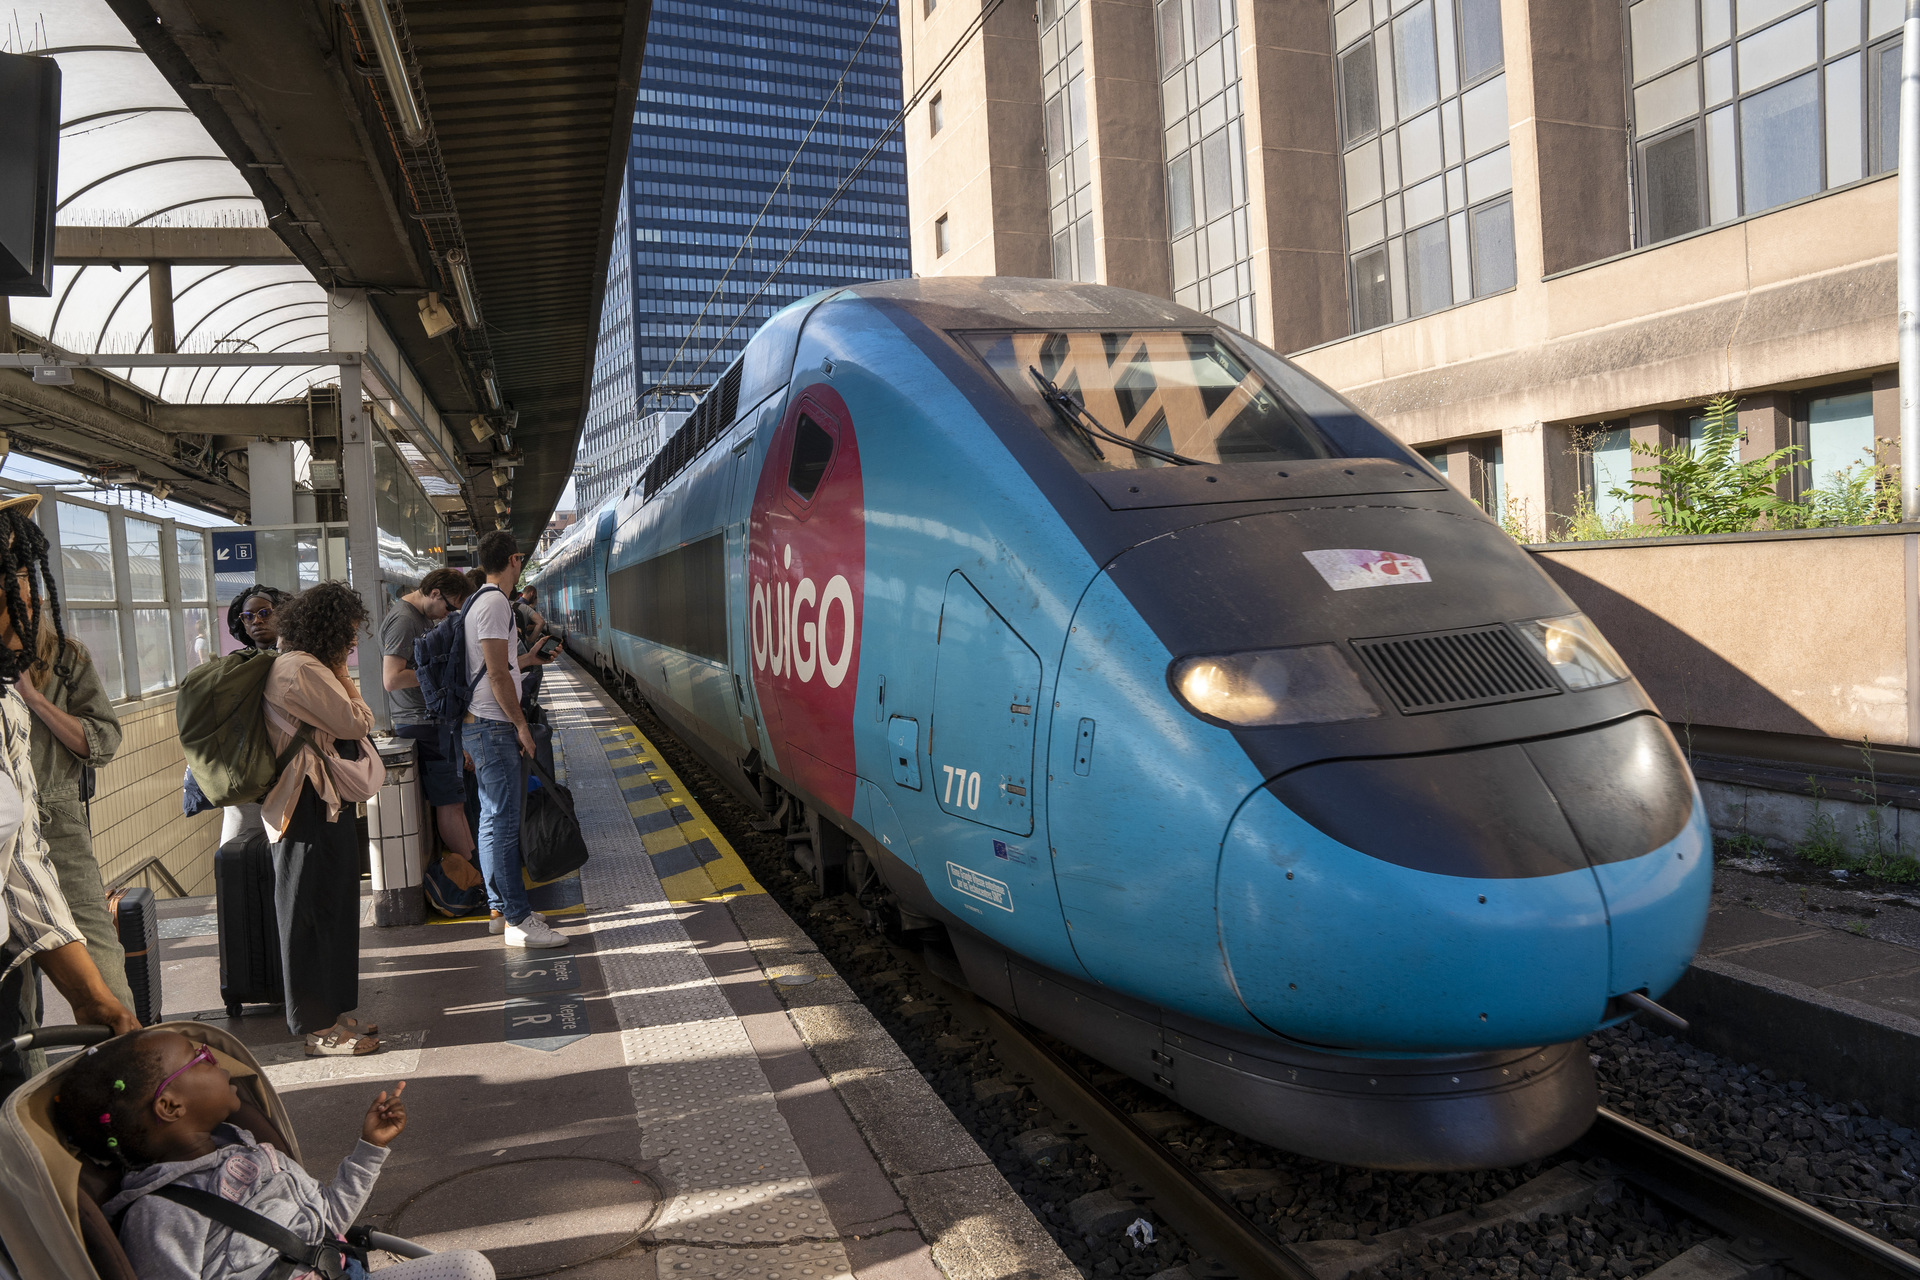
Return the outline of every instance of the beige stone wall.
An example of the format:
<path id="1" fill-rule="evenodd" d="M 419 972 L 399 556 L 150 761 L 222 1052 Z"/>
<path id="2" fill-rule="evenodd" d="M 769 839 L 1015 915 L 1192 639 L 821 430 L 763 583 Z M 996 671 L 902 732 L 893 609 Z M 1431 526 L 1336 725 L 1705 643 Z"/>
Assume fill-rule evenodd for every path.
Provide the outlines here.
<path id="1" fill-rule="evenodd" d="M 1912 743 L 1920 721 L 1908 677 L 1909 632 L 1917 625 L 1906 564 L 1920 535 L 1889 531 L 1817 538 L 1764 535 L 1714 542 L 1655 539 L 1567 549 L 1532 547 L 1537 561 L 1603 630 L 1670 722 L 1901 745 Z"/>
<path id="2" fill-rule="evenodd" d="M 98 778 L 98 791 L 90 809 L 94 846 L 105 879 L 110 883 L 155 857 L 188 897 L 213 894 L 212 859 L 219 840 L 221 816 L 218 810 L 189 819 L 181 814 L 181 788 L 185 766 L 176 732 L 173 693 L 169 692 L 118 706 L 124 737 L 121 750 Z M 160 897 L 174 896 L 173 887 L 150 866 L 132 876 L 130 883 L 147 885 Z"/>
<path id="3" fill-rule="evenodd" d="M 976 31 L 980 8 L 950 2 L 926 13 L 923 0 L 908 0 L 902 7 L 903 86 L 908 100 L 926 91 L 904 126 L 913 271 L 921 275 L 1050 275 L 1042 142 L 1039 48 L 1030 5 L 1001 3 Z M 941 95 L 944 121 L 939 135 L 931 132 L 928 108 L 934 92 Z M 935 223 L 946 217 L 952 245 L 946 254 L 936 253 Z"/>

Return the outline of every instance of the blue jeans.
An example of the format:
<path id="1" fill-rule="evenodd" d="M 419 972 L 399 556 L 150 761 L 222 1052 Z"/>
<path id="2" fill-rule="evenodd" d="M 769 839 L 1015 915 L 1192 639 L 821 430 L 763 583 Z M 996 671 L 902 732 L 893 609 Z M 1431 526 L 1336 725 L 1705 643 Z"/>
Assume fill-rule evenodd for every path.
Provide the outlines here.
<path id="1" fill-rule="evenodd" d="M 480 864 L 486 883 L 490 907 L 512 924 L 521 923 L 533 912 L 524 887 L 519 839 L 525 785 L 516 730 L 509 722 L 478 717 L 461 726 L 462 745 L 473 759 L 478 777 L 481 809 L 477 839 Z"/>

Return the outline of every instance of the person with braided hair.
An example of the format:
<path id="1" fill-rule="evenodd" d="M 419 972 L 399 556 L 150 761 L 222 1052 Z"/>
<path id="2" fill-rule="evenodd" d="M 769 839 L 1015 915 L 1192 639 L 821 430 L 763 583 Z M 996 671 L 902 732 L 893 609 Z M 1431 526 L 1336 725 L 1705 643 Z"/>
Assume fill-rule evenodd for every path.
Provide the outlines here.
<path id="1" fill-rule="evenodd" d="M 107 1025 L 120 1032 L 137 1028 L 137 1018 L 106 984 L 71 913 L 54 860 L 41 831 L 37 787 L 31 758 L 32 714 L 17 687 L 36 663 L 44 596 L 52 599 L 52 579 L 47 575 L 46 540 L 31 517 L 41 498 L 36 494 L 0 500 L 0 703 L 0 897 L 6 909 L 0 915 L 0 1040 L 31 1031 L 38 1022 L 37 988 L 30 998 L 24 987 L 34 986 L 30 964 L 51 979 L 72 1007 L 77 1022 Z M 0 1098 L 45 1067 L 37 1054 L 22 1055 L 9 1050 L 0 1053 Z"/>
<path id="2" fill-rule="evenodd" d="M 126 977 L 126 959 L 92 842 L 88 809 L 93 774 L 106 767 L 122 744 L 122 728 L 88 649 L 64 632 L 63 614 L 50 569 L 47 540 L 33 521 L 22 518 L 6 553 L 0 553 L 0 574 L 15 575 L 15 556 L 30 559 L 47 591 L 40 613 L 32 666 L 15 688 L 32 715 L 30 755 L 37 788 L 40 825 L 70 911 L 109 990 L 124 1005 L 134 1008 L 134 998 Z"/>
<path id="3" fill-rule="evenodd" d="M 176 1032 L 158 1028 L 110 1041 L 85 1054 L 61 1077 L 53 1114 L 62 1135 L 88 1159 L 124 1171 L 117 1193 L 100 1207 L 112 1222 L 135 1274 L 143 1280 L 258 1280 L 279 1265 L 279 1254 L 267 1243 L 215 1221 L 193 1206 L 167 1197 L 170 1186 L 215 1194 L 315 1244 L 337 1239 L 363 1211 L 391 1144 L 406 1129 L 405 1080 L 378 1092 L 362 1119 L 359 1137 L 329 1183 L 322 1184 L 285 1152 L 236 1123 L 242 1098 L 212 1049 Z M 391 1280 L 494 1280 L 491 1264 L 477 1251 L 449 1251 L 381 1269 Z M 346 1266 L 347 1275 L 363 1280 L 366 1274 L 356 1259 Z"/>
<path id="4" fill-rule="evenodd" d="M 268 585 L 255 582 L 234 597 L 227 611 L 227 628 L 242 649 L 277 650 L 279 641 L 279 614 L 293 599 L 292 594 Z M 220 845 L 266 831 L 258 802 L 224 807 Z"/>

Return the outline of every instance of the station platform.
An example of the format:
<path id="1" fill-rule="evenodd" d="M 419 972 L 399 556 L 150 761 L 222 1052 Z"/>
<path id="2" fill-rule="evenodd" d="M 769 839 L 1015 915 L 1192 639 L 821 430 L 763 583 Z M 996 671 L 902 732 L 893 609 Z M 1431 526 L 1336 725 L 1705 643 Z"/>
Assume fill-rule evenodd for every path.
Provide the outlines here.
<path id="1" fill-rule="evenodd" d="M 219 997 L 213 899 L 181 899 L 162 904 L 165 1016 L 217 1022 L 252 1046 L 288 1105 L 309 1169 L 326 1178 L 357 1137 L 364 1108 L 379 1089 L 405 1078 L 410 1122 L 384 1169 L 367 1214 L 378 1228 L 440 1248 L 483 1248 L 503 1278 L 566 1272 L 570 1277 L 926 1280 L 1024 1276 L 1070 1280 L 1079 1273 L 845 983 L 754 878 L 662 759 L 597 686 L 564 659 L 543 683 L 562 782 L 571 790 L 592 858 L 576 879 L 543 890 L 551 922 L 573 940 L 565 951 L 510 950 L 478 920 L 379 929 L 364 917 L 360 1019 L 379 1025 L 384 1051 L 359 1059 L 307 1059 L 276 1006 L 228 1020 Z"/>
<path id="2" fill-rule="evenodd" d="M 1835 1100 L 1864 1102 L 1872 1112 L 1920 1127 L 1920 1080 L 1912 1066 L 1920 1057 L 1920 916 L 1920 898 L 1908 892 L 1868 893 L 1846 887 L 1845 882 L 1799 883 L 1768 871 L 1752 872 L 1724 862 L 1717 867 L 1714 894 L 1702 943 L 1686 976 L 1662 1002 L 1692 1023 L 1684 1039 L 1737 1061 L 1770 1068 L 1783 1080 L 1799 1080 Z M 1642 1017 L 1650 1030 L 1668 1031 Z"/>

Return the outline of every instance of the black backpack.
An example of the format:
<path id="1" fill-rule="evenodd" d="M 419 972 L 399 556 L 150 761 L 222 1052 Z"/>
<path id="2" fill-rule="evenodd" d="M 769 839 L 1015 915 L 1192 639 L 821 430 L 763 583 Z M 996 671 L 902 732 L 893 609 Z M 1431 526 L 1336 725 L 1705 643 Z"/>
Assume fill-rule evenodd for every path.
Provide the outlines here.
<path id="1" fill-rule="evenodd" d="M 479 682 L 486 674 L 484 664 L 478 673 L 469 672 L 464 627 L 467 613 L 486 591 L 501 592 L 497 586 L 488 583 L 469 596 L 458 613 L 452 614 L 414 642 L 413 656 L 420 689 L 428 714 L 442 723 L 461 721 L 467 714 Z"/>

